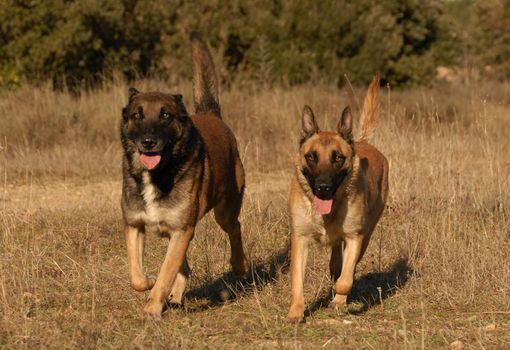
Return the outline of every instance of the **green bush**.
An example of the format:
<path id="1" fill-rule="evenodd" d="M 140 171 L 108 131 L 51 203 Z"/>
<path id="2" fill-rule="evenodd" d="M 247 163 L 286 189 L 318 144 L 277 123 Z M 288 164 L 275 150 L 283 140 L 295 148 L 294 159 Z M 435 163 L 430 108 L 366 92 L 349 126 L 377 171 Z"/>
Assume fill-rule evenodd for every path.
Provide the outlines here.
<path id="1" fill-rule="evenodd" d="M 66 84 L 73 87 L 95 81 L 114 70 L 118 70 L 131 79 L 136 73 L 145 74 L 158 68 L 158 60 L 161 56 L 161 26 L 168 26 L 168 11 L 163 11 L 162 4 L 154 2 L 141 3 L 135 0 L 114 1 L 102 0 L 79 1 L 51 0 L 42 2 L 29 0 L 15 1 L 2 1 L 0 11 L 0 36 L 2 41 L 0 50 L 0 59 L 8 74 L 3 74 L 1 78 L 4 83 L 15 82 L 13 78 L 34 81 L 51 79 L 59 86 Z"/>
<path id="2" fill-rule="evenodd" d="M 484 72 L 500 80 L 510 79 L 510 0 L 485 0 L 483 1 L 478 1 L 476 7 L 478 16 L 477 31 L 479 42 L 478 51 L 481 61 L 484 66 Z"/>
<path id="3" fill-rule="evenodd" d="M 237 80 L 254 79 L 268 83 L 298 84 L 309 81 L 341 82 L 345 74 L 355 83 L 367 83 L 376 71 L 380 71 L 384 79 L 395 85 L 423 84 L 430 80 L 436 65 L 446 60 L 448 50 L 454 50 L 453 41 L 443 14 L 443 3 L 438 0 L 424 2 L 416 0 L 351 1 L 271 0 L 239 1 L 200 0 L 192 2 L 179 1 L 97 0 L 50 0 L 43 2 L 27 0 L 5 0 L 0 3 L 0 83 L 6 85 L 27 81 L 34 82 L 51 79 L 57 87 L 81 88 L 118 71 L 130 80 L 138 75 L 156 75 L 163 78 L 190 76 L 188 32 L 192 29 L 199 30 L 211 45 L 222 77 L 227 82 Z"/>

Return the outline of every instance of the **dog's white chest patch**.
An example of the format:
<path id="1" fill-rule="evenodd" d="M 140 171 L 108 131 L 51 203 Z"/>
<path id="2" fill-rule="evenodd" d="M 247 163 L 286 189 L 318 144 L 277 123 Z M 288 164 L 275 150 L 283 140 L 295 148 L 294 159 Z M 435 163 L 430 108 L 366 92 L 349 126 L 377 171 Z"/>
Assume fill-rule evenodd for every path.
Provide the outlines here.
<path id="1" fill-rule="evenodd" d="M 159 190 L 153 185 L 147 172 L 142 175 L 143 185 L 142 195 L 145 203 L 145 218 L 146 224 L 153 225 L 157 225 L 164 224 L 170 228 L 178 229 L 184 226 L 186 222 L 187 215 L 186 215 L 190 200 L 172 201 L 161 203 L 158 199 Z"/>
<path id="2" fill-rule="evenodd" d="M 307 236 L 319 243 L 324 244 L 329 244 L 330 238 L 327 234 L 322 216 L 316 213 L 311 203 L 304 195 L 301 202 L 295 207 L 291 207 L 291 212 L 294 228 L 299 234 Z"/>
<path id="3" fill-rule="evenodd" d="M 361 231 L 363 227 L 363 217 L 362 206 L 358 202 L 364 198 L 356 198 L 355 201 L 342 203 L 338 208 L 334 208 L 333 217 L 327 219 L 315 211 L 312 204 L 308 201 L 305 202 L 306 204 L 305 216 L 297 220 L 300 227 L 307 227 L 303 231 L 307 232 L 313 237 L 315 241 L 321 244 L 328 245 L 340 239 L 354 235 L 358 235 Z"/>

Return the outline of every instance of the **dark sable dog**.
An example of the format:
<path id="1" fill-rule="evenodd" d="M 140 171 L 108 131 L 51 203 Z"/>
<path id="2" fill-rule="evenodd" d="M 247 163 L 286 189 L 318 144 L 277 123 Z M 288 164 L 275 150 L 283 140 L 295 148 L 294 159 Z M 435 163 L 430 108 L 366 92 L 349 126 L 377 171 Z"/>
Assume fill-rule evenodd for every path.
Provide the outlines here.
<path id="1" fill-rule="evenodd" d="M 215 219 L 222 229 L 228 233 L 231 246 L 231 262 L 234 272 L 241 276 L 247 272 L 248 264 L 243 251 L 240 224 L 238 220 L 244 189 L 244 172 L 233 133 L 221 119 L 216 75 L 209 51 L 197 35 L 193 34 L 191 40 L 194 75 L 194 98 L 196 115 L 189 117 L 180 95 L 172 95 L 159 92 L 140 92 L 133 88 L 129 89 L 129 102 L 122 112 L 121 137 L 124 150 L 122 208 L 125 224 L 125 234 L 131 285 L 137 291 L 151 290 L 149 300 L 143 311 L 146 316 L 160 318 L 165 302 L 180 304 L 189 272 L 186 256 L 188 245 L 193 237 L 196 224 L 209 210 L 214 209 Z M 143 259 L 145 232 L 155 231 L 169 238 L 168 249 L 158 277 L 155 281 L 147 277 L 143 270 Z"/>
<path id="2" fill-rule="evenodd" d="M 335 283 L 334 288 L 335 296 L 331 304 L 336 307 L 346 304 L 347 296 L 352 288 L 356 264 L 362 258 L 374 229 L 383 211 L 388 192 L 388 162 L 382 153 L 368 143 L 379 113 L 379 76 L 377 75 L 370 85 L 361 117 L 361 138 L 355 142 L 352 135 L 352 119 L 348 106 L 343 112 L 336 131 L 320 131 L 311 108 L 305 105 L 302 116 L 302 137 L 299 153 L 296 159 L 295 171 L 291 186 L 289 201 L 291 217 L 291 259 L 292 299 L 288 316 L 291 321 L 301 321 L 304 316 L 303 282 L 309 242 L 316 241 L 331 246 L 330 272 Z"/>

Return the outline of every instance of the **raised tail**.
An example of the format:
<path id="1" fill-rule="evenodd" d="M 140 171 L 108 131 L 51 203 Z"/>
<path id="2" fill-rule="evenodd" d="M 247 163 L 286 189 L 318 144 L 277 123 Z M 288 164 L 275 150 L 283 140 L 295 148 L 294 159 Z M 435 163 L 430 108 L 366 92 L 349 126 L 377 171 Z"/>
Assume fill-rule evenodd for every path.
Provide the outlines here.
<path id="1" fill-rule="evenodd" d="M 368 88 L 368 92 L 365 98 L 362 112 L 360 120 L 360 132 L 359 141 L 363 141 L 368 142 L 371 140 L 372 134 L 379 115 L 380 106 L 379 103 L 380 76 L 378 72 L 374 77 Z"/>
<path id="2" fill-rule="evenodd" d="M 218 82 L 213 62 L 209 51 L 206 45 L 202 40 L 199 34 L 193 31 L 191 35 L 192 61 L 193 65 L 193 93 L 195 109 L 195 113 L 212 112 L 219 117 L 221 117 L 220 108 L 218 97 Z"/>

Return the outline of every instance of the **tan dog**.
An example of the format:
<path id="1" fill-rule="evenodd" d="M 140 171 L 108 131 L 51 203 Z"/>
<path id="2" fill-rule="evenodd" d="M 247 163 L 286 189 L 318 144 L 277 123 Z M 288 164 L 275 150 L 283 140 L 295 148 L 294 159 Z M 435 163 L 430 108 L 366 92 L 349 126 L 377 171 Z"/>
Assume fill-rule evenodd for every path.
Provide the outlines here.
<path id="1" fill-rule="evenodd" d="M 209 210 L 214 209 L 215 219 L 222 229 L 228 233 L 231 246 L 231 264 L 236 275 L 243 275 L 247 272 L 248 264 L 243 250 L 240 225 L 238 218 L 242 202 L 244 187 L 244 172 L 237 148 L 236 139 L 227 125 L 221 120 L 217 83 L 213 63 L 207 48 L 197 35 L 192 35 L 192 57 L 194 73 L 194 98 L 196 115 L 189 117 L 181 96 L 157 92 L 139 92 L 135 89 L 129 89 L 129 101 L 122 114 L 121 137 L 124 150 L 122 208 L 125 224 L 125 234 L 131 285 L 137 291 L 151 290 L 149 300 L 144 310 L 146 316 L 160 318 L 166 302 L 180 304 L 189 274 L 186 253 L 197 223 Z M 154 232 L 169 238 L 168 249 L 157 280 L 149 279 L 143 271 L 145 232 Z"/>
<path id="2" fill-rule="evenodd" d="M 304 303 L 303 286 L 309 242 L 314 241 L 331 246 L 330 273 L 335 282 L 334 287 L 335 294 L 332 304 L 337 307 L 346 303 L 347 296 L 352 288 L 356 264 L 362 257 L 367 247 L 371 235 L 383 211 L 388 193 L 388 163 L 385 157 L 374 147 L 367 143 L 379 114 L 379 75 L 370 83 L 361 118 L 361 136 L 358 142 L 353 142 L 352 129 L 352 120 L 349 106 L 344 110 L 340 119 L 337 132 L 320 132 L 311 109 L 305 105 L 302 116 L 302 135 L 300 151 L 295 164 L 295 173 L 291 185 L 289 202 L 291 217 L 291 262 L 292 298 L 288 319 L 294 322 L 302 321 L 304 317 Z"/>

